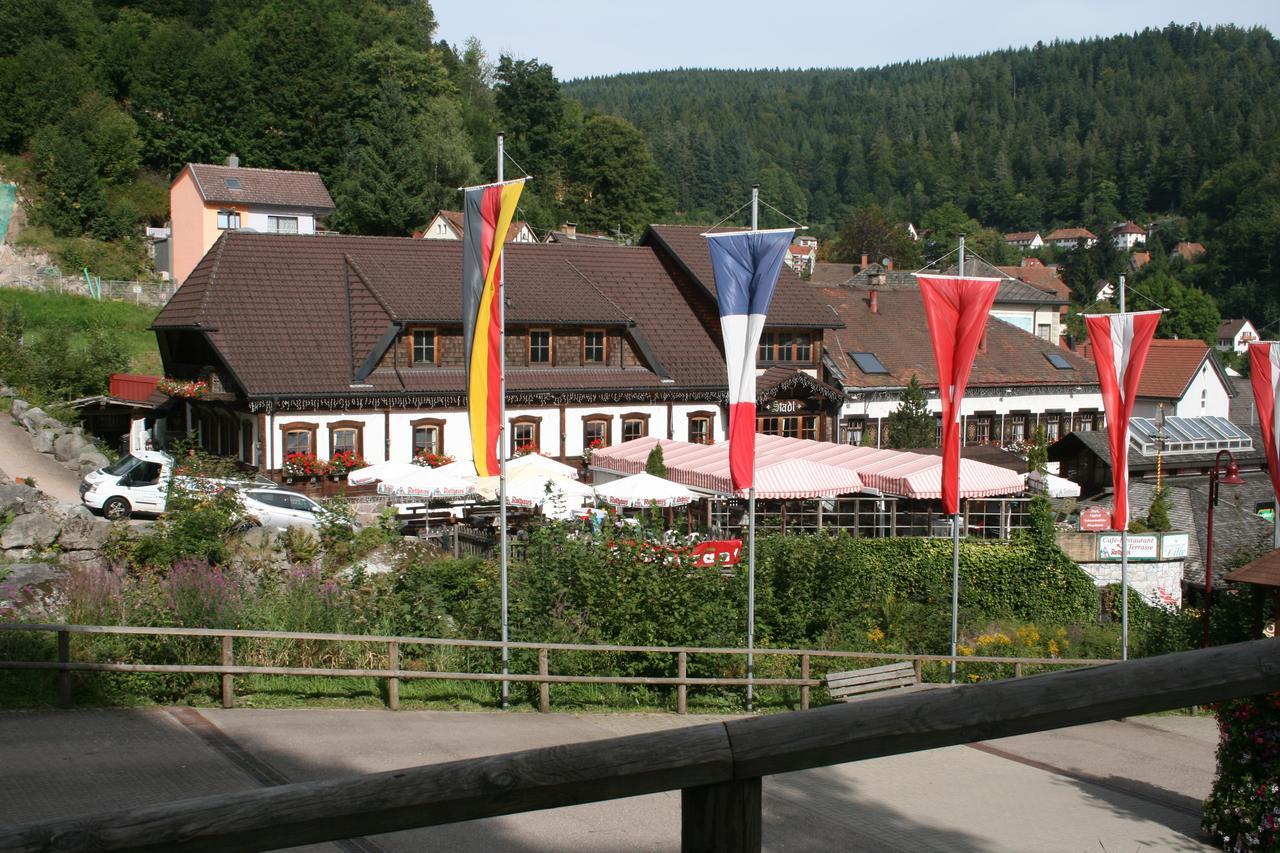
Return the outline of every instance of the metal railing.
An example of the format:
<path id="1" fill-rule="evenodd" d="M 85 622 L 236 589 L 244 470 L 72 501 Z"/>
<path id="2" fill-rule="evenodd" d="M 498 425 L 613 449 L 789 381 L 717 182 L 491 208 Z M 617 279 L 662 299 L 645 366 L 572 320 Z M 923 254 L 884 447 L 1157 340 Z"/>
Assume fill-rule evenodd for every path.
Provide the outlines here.
<path id="1" fill-rule="evenodd" d="M 523 673 L 436 671 L 403 667 L 400 653 L 410 646 L 503 649 L 501 641 L 375 635 L 264 631 L 258 630 L 15 623 L 0 625 L 0 631 L 52 632 L 57 635 L 58 661 L 0 661 L 0 669 L 57 670 L 59 703 L 71 705 L 72 672 L 139 672 L 214 675 L 221 677 L 221 700 L 224 707 L 234 706 L 234 677 L 241 675 L 347 677 L 382 679 L 386 685 L 386 706 L 398 711 L 401 680 L 435 680 L 533 683 L 539 686 L 539 710 L 550 711 L 550 686 L 556 684 L 675 686 L 677 694 L 677 713 L 686 714 L 689 687 L 719 687 L 724 688 L 769 687 L 799 688 L 801 709 L 810 707 L 810 691 L 824 682 L 812 676 L 813 660 L 882 661 L 912 661 L 919 681 L 923 681 L 923 665 L 930 662 L 950 664 L 952 656 L 805 649 L 757 648 L 749 652 L 758 657 L 794 657 L 799 677 L 699 677 L 687 675 L 690 655 L 747 658 L 746 648 L 679 646 L 648 646 L 530 642 L 507 642 L 506 649 L 537 651 L 538 672 Z M 220 641 L 220 657 L 215 664 L 165 664 L 76 661 L 71 658 L 72 634 L 167 636 L 212 638 Z M 386 645 L 386 668 L 264 666 L 235 663 L 236 639 L 315 641 Z M 551 652 L 629 653 L 672 656 L 670 676 L 560 675 L 551 672 Z M 1115 662 L 1103 659 L 1081 659 L 957 656 L 957 664 L 1012 664 L 1015 678 L 1023 677 L 1025 667 L 1089 667 Z"/>
<path id="2" fill-rule="evenodd" d="M 0 829 L 0 851 L 246 851 L 267 850 L 680 789 L 682 849 L 756 852 L 762 841 L 762 778 L 769 775 L 1071 726 L 1280 690 L 1280 640 L 1270 639 L 1064 672 L 902 695 L 816 709 L 427 765 L 373 774 L 286 785 Z"/>
<path id="3" fill-rule="evenodd" d="M 25 289 L 53 293 L 84 296 L 95 299 L 127 302 L 156 307 L 164 305 L 177 289 L 172 281 L 105 280 L 93 279 L 92 285 L 83 277 L 51 276 L 36 275 L 12 277 L 0 281 L 0 287 Z"/>

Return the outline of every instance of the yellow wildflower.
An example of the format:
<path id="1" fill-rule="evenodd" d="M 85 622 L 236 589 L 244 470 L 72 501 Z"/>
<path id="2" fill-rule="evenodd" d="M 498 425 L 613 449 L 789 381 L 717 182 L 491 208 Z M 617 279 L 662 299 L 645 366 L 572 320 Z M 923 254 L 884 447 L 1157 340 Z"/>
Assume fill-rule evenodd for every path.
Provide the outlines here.
<path id="1" fill-rule="evenodd" d="M 885 634 L 878 626 L 867 633 L 867 640 L 873 644 L 879 644 L 884 640 Z"/>

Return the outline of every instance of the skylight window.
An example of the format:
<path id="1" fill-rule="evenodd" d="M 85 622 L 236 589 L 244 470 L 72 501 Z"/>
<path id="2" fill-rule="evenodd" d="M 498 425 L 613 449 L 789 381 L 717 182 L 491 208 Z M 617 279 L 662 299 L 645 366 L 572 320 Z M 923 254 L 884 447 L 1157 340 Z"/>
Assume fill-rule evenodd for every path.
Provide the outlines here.
<path id="1" fill-rule="evenodd" d="M 237 190 L 242 188 L 241 182 L 239 178 L 232 177 L 223 178 L 226 189 L 233 189 Z"/>
<path id="2" fill-rule="evenodd" d="M 890 372 L 875 354 L 871 352 L 851 352 L 849 354 L 859 369 L 866 374 L 887 374 Z"/>
<path id="3" fill-rule="evenodd" d="M 1063 356 L 1059 353 L 1047 352 L 1044 355 L 1051 365 L 1057 369 L 1062 370 L 1069 370 L 1074 369 L 1073 365 Z"/>

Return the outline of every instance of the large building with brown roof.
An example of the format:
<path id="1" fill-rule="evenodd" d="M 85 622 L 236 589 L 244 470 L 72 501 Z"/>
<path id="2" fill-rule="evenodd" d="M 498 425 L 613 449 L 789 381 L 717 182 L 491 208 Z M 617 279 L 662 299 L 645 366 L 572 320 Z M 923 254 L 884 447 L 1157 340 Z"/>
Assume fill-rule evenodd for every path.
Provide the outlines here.
<path id="1" fill-rule="evenodd" d="M 337 449 L 354 448 L 367 460 L 408 459 L 425 450 L 469 459 L 462 349 L 461 242 L 345 236 L 308 237 L 226 232 L 153 323 L 168 376 L 209 379 L 211 392 L 190 404 L 205 447 L 266 469 L 279 469 L 286 451 L 304 451 L 326 458 Z M 649 434 L 687 440 L 724 440 L 726 380 L 714 291 L 701 228 L 654 226 L 636 246 L 511 244 L 506 253 L 508 452 L 528 444 L 552 456 L 575 459 L 596 439 L 608 444 Z M 804 437 L 833 439 L 840 411 L 841 392 L 820 380 L 825 335 L 840 322 L 796 276 L 784 270 L 762 344 L 761 430 Z"/>
<path id="2" fill-rule="evenodd" d="M 926 390 L 929 409 L 939 416 L 938 379 L 918 285 L 908 276 L 895 276 L 887 287 L 874 277 L 872 283 L 814 288 L 842 323 L 827 333 L 826 364 L 831 381 L 839 385 L 847 396 L 841 423 L 842 440 L 878 444 L 884 440 L 884 422 L 899 405 L 903 391 L 913 376 Z M 1043 426 L 1050 442 L 1076 429 L 1092 429 L 1102 425 L 1101 400 L 1094 366 L 1078 356 L 994 316 L 989 318 L 982 346 L 974 363 L 962 409 L 963 439 L 966 444 L 1011 444 L 1033 438 L 1037 426 Z"/>
<path id="3" fill-rule="evenodd" d="M 172 277 L 180 286 L 223 232 L 243 229 L 266 233 L 313 234 L 316 230 L 316 218 L 334 212 L 334 204 L 318 173 L 241 167 L 233 154 L 226 165 L 187 163 L 170 185 L 171 251 Z"/>

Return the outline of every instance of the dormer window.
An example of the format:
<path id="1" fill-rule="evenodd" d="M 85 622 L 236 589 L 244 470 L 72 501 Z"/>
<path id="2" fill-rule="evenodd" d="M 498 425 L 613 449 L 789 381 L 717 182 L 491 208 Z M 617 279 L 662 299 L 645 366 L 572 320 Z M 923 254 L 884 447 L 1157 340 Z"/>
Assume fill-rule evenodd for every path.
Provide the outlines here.
<path id="1" fill-rule="evenodd" d="M 219 210 L 217 214 L 217 228 L 220 230 L 235 230 L 241 227 L 240 212 L 233 210 Z"/>
<path id="2" fill-rule="evenodd" d="M 282 216 L 268 215 L 268 232 L 280 234 L 295 234 L 299 233 L 299 225 L 297 216 Z"/>
<path id="3" fill-rule="evenodd" d="M 812 338 L 810 334 L 797 332 L 767 332 L 762 335 L 757 358 L 762 362 L 779 362 L 812 363 Z"/>
<path id="4" fill-rule="evenodd" d="M 583 332 L 583 363 L 588 364 L 603 364 L 606 360 L 606 343 L 604 330 L 588 329 Z"/>
<path id="5" fill-rule="evenodd" d="M 547 365 L 552 363 L 552 346 L 551 331 L 547 329 L 531 329 L 529 333 L 528 352 L 528 360 L 530 365 Z"/>
<path id="6" fill-rule="evenodd" d="M 411 356 L 411 362 L 413 366 L 432 365 L 438 364 L 438 352 L 436 331 L 432 329 L 414 329 L 412 333 Z"/>

